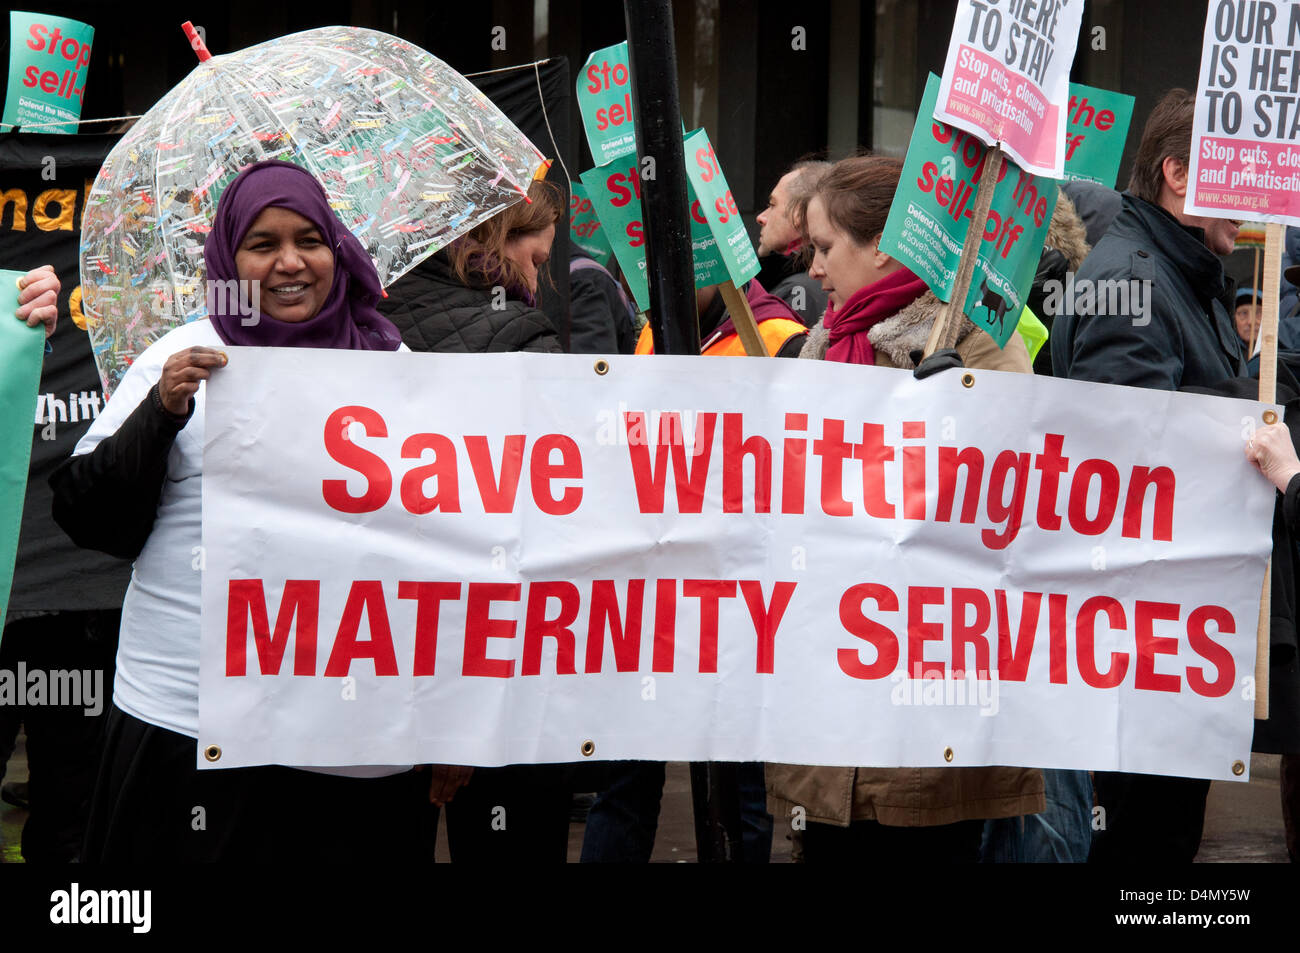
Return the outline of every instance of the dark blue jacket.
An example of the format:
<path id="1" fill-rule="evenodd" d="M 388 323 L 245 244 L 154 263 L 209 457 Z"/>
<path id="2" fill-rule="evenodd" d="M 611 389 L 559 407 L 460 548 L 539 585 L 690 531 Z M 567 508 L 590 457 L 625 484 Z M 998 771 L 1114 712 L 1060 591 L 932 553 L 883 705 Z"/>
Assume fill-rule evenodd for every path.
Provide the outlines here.
<path id="1" fill-rule="evenodd" d="M 1076 273 L 1076 301 L 1084 282 L 1091 282 L 1097 299 L 1103 282 L 1141 282 L 1141 314 L 1130 303 L 1129 314 L 1073 314 L 1063 307 L 1052 328 L 1052 360 L 1057 376 L 1171 391 L 1186 386 L 1210 386 L 1242 373 L 1243 344 L 1235 331 L 1229 287 L 1220 260 L 1204 244 L 1204 231 L 1184 226 L 1165 210 L 1125 192 L 1121 212 Z"/>

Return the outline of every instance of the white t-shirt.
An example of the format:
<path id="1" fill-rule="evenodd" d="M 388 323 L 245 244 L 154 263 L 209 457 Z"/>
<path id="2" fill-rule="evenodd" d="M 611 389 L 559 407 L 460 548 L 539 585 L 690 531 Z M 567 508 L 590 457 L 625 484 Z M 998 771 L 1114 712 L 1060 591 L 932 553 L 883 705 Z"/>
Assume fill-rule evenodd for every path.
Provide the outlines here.
<path id="1" fill-rule="evenodd" d="M 113 696 L 114 705 L 142 721 L 197 739 L 199 734 L 198 703 L 200 645 L 202 492 L 201 475 L 205 428 L 205 383 L 199 383 L 193 416 L 178 434 L 169 454 L 154 527 L 135 563 L 123 605 Z M 160 379 L 164 363 L 174 353 L 196 345 L 222 349 L 225 345 L 207 318 L 174 329 L 155 342 L 132 364 L 102 412 L 76 446 L 74 455 L 89 454 L 101 440 L 113 435 Z M 324 773 L 377 777 L 406 771 L 410 766 L 358 766 L 321 769 Z"/>

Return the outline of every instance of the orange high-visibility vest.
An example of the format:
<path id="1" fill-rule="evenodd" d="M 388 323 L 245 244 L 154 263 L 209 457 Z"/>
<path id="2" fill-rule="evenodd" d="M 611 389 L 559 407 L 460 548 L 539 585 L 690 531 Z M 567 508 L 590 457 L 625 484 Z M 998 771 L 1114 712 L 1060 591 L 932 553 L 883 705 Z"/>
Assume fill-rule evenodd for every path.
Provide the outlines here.
<path id="1" fill-rule="evenodd" d="M 799 322 L 781 318 L 771 318 L 758 324 L 758 330 L 769 355 L 773 357 L 794 335 L 807 333 L 807 328 Z M 738 334 L 734 332 L 725 336 L 702 352 L 703 356 L 744 356 L 745 352 L 743 344 Z M 653 340 L 649 322 L 643 327 L 634 352 L 639 355 L 653 354 Z"/>

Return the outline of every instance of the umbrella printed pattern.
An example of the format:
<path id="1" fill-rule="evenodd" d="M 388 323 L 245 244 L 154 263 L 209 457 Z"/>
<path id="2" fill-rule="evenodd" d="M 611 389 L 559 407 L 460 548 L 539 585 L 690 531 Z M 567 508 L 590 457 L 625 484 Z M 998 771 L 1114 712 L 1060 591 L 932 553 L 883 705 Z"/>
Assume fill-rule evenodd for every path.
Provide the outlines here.
<path id="1" fill-rule="evenodd" d="M 108 156 L 88 196 L 83 218 L 81 253 L 82 307 L 107 395 L 137 356 L 169 329 L 206 315 L 203 246 L 222 190 L 242 168 L 261 159 L 281 159 L 306 166 L 322 184 L 332 207 L 370 254 L 385 287 L 430 254 L 523 197 L 543 158 L 534 145 L 464 77 L 424 50 L 388 34 L 358 28 L 330 27 L 298 33 L 203 62 L 135 125 Z"/>

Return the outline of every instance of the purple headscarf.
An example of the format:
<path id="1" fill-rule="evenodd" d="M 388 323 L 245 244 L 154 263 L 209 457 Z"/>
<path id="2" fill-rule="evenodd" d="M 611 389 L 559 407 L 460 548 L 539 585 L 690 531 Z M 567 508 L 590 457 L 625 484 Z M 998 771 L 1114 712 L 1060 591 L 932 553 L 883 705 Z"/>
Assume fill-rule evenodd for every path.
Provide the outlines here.
<path id="1" fill-rule="evenodd" d="M 247 167 L 227 186 L 219 201 L 215 221 L 203 247 L 208 280 L 238 280 L 235 254 L 246 233 L 263 210 L 269 207 L 284 208 L 303 216 L 316 225 L 334 256 L 333 283 L 320 310 L 314 317 L 302 322 L 283 322 L 262 314 L 257 322 L 247 325 L 245 316 L 225 311 L 234 303 L 229 295 L 209 295 L 210 320 L 224 343 L 232 345 L 309 347 L 366 350 L 396 350 L 402 341 L 398 329 L 375 309 L 382 292 L 375 266 L 359 241 L 347 230 L 329 206 L 323 189 L 311 174 L 297 165 L 277 160 L 266 160 Z"/>

